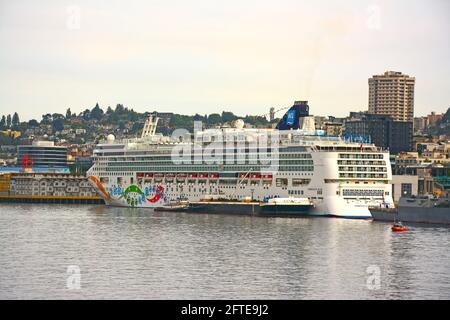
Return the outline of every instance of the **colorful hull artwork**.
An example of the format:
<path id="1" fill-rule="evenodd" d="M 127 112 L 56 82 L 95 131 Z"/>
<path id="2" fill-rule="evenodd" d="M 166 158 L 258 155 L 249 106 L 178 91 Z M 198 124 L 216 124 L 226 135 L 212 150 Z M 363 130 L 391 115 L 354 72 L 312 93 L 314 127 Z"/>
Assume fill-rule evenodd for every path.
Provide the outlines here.
<path id="1" fill-rule="evenodd" d="M 111 196 L 100 181 L 96 176 L 89 176 L 89 180 L 95 189 L 97 189 L 97 190 L 100 195 L 105 201 L 110 200 L 111 200 Z"/>
<path id="2" fill-rule="evenodd" d="M 164 205 L 167 201 L 164 192 L 164 187 L 160 185 L 149 185 L 139 186 L 134 184 L 124 187 L 117 185 L 113 185 L 106 187 L 95 177 L 91 176 L 90 180 L 99 193 L 108 205 L 128 206 L 135 207 L 154 207 L 158 205 Z"/>

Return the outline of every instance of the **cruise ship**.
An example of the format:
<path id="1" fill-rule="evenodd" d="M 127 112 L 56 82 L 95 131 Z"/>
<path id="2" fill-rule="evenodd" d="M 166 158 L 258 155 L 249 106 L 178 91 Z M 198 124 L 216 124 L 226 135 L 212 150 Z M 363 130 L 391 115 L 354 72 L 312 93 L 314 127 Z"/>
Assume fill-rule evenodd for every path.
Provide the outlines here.
<path id="1" fill-rule="evenodd" d="M 308 101 L 296 101 L 287 111 L 274 129 L 247 128 L 242 120 L 235 121 L 232 126 L 205 129 L 197 122 L 193 132 L 178 128 L 170 137 L 156 133 L 158 118 L 152 115 L 146 120 L 141 136 L 133 139 L 116 140 L 113 134 L 97 145 L 93 154 L 94 165 L 88 171 L 89 180 L 107 205 L 150 208 L 161 207 L 183 201 L 198 201 L 209 198 L 237 201 L 250 198 L 255 201 L 266 202 L 274 198 L 307 198 L 313 203 L 312 216 L 332 216 L 350 218 L 371 218 L 369 207 L 378 206 L 393 207 L 391 188 L 392 176 L 388 151 L 381 149 L 370 143 L 352 141 L 342 137 L 325 135 L 323 131 L 315 129 L 314 117 L 309 115 Z"/>

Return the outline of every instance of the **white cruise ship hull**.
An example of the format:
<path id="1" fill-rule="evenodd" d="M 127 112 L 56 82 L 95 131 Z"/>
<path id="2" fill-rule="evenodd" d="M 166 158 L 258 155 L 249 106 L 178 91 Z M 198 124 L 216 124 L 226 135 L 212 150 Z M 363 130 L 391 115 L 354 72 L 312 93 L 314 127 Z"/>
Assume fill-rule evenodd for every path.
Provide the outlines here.
<path id="1" fill-rule="evenodd" d="M 149 208 L 149 209 L 166 206 L 179 200 L 182 195 L 184 196 L 183 200 L 192 201 L 199 201 L 204 197 L 197 194 L 178 194 L 166 190 L 173 188 L 171 184 L 158 184 L 156 187 L 151 184 L 133 185 L 132 191 L 126 188 L 121 189 L 114 185 L 102 185 L 96 177 L 91 176 L 90 181 L 99 194 L 104 200 L 106 205 L 122 207 Z M 320 199 L 311 199 L 315 207 L 307 214 L 313 216 L 340 217 L 344 218 L 361 219 L 372 218 L 368 207 L 373 206 L 378 206 L 386 201 L 381 199 L 347 199 L 341 196 L 325 196 Z M 238 191 L 226 192 L 223 193 L 224 198 L 233 196 L 242 199 L 246 196 L 253 190 L 255 200 L 262 201 L 265 196 L 272 194 L 282 197 L 289 197 L 290 191 L 282 188 L 271 187 L 258 189 L 254 187 L 252 188 L 245 188 Z M 308 194 L 307 190 L 304 190 L 304 194 Z"/>

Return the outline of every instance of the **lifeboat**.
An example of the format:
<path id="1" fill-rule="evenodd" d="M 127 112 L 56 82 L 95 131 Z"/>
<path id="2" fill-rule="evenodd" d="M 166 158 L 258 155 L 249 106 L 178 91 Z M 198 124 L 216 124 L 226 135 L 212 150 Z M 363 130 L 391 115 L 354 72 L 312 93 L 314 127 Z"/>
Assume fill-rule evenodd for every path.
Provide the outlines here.
<path id="1" fill-rule="evenodd" d="M 153 173 L 145 173 L 144 176 L 144 181 L 147 182 L 151 182 L 153 178 Z"/>
<path id="2" fill-rule="evenodd" d="M 218 179 L 219 178 L 219 174 L 217 173 L 211 173 L 210 175 L 210 179 Z"/>

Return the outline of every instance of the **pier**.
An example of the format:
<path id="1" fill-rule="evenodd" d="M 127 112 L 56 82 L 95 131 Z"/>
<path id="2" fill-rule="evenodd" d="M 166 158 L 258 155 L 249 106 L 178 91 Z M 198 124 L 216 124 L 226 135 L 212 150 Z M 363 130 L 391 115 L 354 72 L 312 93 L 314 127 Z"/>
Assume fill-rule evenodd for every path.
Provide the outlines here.
<path id="1" fill-rule="evenodd" d="M 0 203 L 35 203 L 58 204 L 104 204 L 104 200 L 97 196 L 35 196 L 7 195 L 0 195 Z"/>
<path id="2" fill-rule="evenodd" d="M 103 199 L 99 197 L 84 175 L 74 175 L 66 173 L 38 172 L 18 172 L 20 173 L 0 174 L 0 203 L 35 203 L 58 204 L 104 204 Z"/>

